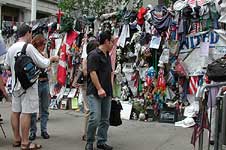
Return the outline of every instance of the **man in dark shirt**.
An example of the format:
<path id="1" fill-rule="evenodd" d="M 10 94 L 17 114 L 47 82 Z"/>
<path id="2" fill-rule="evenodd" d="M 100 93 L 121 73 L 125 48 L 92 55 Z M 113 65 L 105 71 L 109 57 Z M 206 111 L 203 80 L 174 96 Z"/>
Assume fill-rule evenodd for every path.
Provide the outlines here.
<path id="1" fill-rule="evenodd" d="M 97 135 L 97 148 L 105 150 L 112 150 L 113 148 L 106 144 L 107 140 L 107 133 L 109 126 L 109 121 L 111 104 L 112 90 L 112 85 L 111 78 L 112 72 L 111 61 L 110 57 L 108 53 L 112 48 L 113 44 L 111 34 L 109 31 L 107 31 L 100 33 L 99 38 L 100 46 L 94 50 L 89 53 L 87 60 L 87 69 L 88 73 L 87 80 L 87 93 L 88 101 L 90 112 L 90 116 L 87 129 L 87 143 L 85 149 L 88 150 L 93 150 L 93 143 L 95 140 L 96 129 L 98 128 Z"/>

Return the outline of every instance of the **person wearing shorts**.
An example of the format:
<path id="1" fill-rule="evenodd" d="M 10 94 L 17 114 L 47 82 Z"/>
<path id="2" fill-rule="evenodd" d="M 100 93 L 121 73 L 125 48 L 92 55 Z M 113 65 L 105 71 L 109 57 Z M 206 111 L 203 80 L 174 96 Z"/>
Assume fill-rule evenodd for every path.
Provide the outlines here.
<path id="1" fill-rule="evenodd" d="M 21 147 L 21 150 L 34 149 L 32 150 L 40 149 L 42 146 L 38 144 L 30 143 L 28 137 L 29 137 L 29 133 L 31 118 L 31 114 L 37 112 L 38 112 L 39 108 L 38 87 L 38 86 L 37 82 L 30 87 L 25 91 L 24 90 L 21 85 L 18 79 L 15 78 L 15 72 L 14 68 L 15 62 L 15 56 L 16 56 L 18 52 L 20 52 L 25 44 L 28 43 L 26 50 L 26 54 L 31 57 L 31 58 L 37 66 L 37 67 L 42 68 L 47 68 L 50 64 L 51 61 L 56 61 L 60 58 L 58 56 L 52 57 L 48 59 L 41 55 L 35 47 L 31 44 L 30 43 L 32 39 L 32 35 L 31 28 L 30 26 L 24 23 L 19 27 L 17 34 L 18 38 L 18 41 L 11 46 L 8 50 L 7 55 L 6 53 L 5 66 L 7 67 L 11 70 L 12 74 L 12 86 L 13 90 L 12 97 L 12 106 L 11 123 L 13 131 L 14 136 L 13 139 L 13 146 L 16 147 Z M 21 133 L 20 135 L 20 131 L 21 129 Z"/>

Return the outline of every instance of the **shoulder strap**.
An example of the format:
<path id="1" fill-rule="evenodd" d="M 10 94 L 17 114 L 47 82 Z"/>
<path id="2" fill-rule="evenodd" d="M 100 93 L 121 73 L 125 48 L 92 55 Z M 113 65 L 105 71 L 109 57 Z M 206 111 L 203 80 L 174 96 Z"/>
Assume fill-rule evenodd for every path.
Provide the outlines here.
<path id="1" fill-rule="evenodd" d="M 28 43 L 25 43 L 21 51 L 21 53 L 26 55 L 26 50 Z"/>
<path id="2" fill-rule="evenodd" d="M 26 53 L 27 43 L 25 43 L 21 51 L 21 53 L 25 54 L 26 56 Z M 15 73 L 15 81 L 14 86 L 12 90 L 13 93 L 15 88 L 15 87 L 17 83 L 17 75 Z"/>

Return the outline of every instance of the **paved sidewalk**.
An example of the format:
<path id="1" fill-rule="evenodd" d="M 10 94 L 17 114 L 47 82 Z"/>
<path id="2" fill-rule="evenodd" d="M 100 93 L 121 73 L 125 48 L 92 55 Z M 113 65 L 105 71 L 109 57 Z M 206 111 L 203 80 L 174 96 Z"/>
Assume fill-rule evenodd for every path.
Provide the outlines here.
<path id="1" fill-rule="evenodd" d="M 109 142 L 114 148 L 114 150 L 191 150 L 194 148 L 190 143 L 192 133 L 192 129 L 175 128 L 173 124 L 169 124 L 153 122 L 127 121 L 123 120 L 123 125 L 119 127 L 110 127 L 109 134 Z M 50 110 L 50 118 L 48 124 L 49 133 L 51 138 L 47 140 L 42 139 L 40 136 L 40 127 L 38 123 L 37 139 L 35 142 L 42 144 L 44 150 L 84 150 L 85 142 L 81 141 L 81 137 L 83 124 L 83 116 L 81 113 L 77 113 L 71 110 Z M 12 140 L 12 132 L 9 119 L 11 107 L 9 103 L 0 104 L 0 112 L 3 116 L 4 122 L 3 126 L 5 130 L 7 135 L 7 139 L 4 139 L 3 135 L 0 130 L 0 150 L 19 150 L 19 148 L 12 148 L 11 144 Z"/>

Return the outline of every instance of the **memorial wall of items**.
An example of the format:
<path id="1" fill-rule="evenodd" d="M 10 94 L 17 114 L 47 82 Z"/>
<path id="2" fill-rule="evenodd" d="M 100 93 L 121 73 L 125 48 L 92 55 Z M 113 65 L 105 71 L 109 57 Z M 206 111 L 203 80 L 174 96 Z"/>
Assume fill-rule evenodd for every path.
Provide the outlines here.
<path id="1" fill-rule="evenodd" d="M 123 108 L 121 114 L 123 119 L 137 119 L 145 121 L 159 120 L 161 122 L 175 122 L 183 118 L 184 107 L 192 104 L 196 92 L 199 85 L 205 84 L 204 77 L 207 65 L 214 60 L 223 56 L 226 54 L 226 46 L 225 18 L 226 12 L 222 0 L 221 2 L 208 0 L 178 0 L 173 2 L 168 6 L 161 5 L 153 6 L 151 5 L 143 6 L 139 3 L 134 3 L 131 7 L 127 3 L 123 3 L 113 12 L 97 15 L 99 16 L 83 16 L 76 19 L 65 14 L 59 15 L 56 23 L 49 23 L 44 26 L 36 21 L 36 32 L 45 32 L 45 35 L 48 39 L 46 50 L 49 56 L 56 55 L 60 55 L 60 62 L 51 64 L 50 80 L 52 101 L 50 107 L 53 109 L 80 109 L 83 101 L 79 98 L 79 84 L 76 83 L 76 78 L 81 62 L 81 54 L 87 42 L 87 36 L 91 34 L 98 37 L 98 33 L 104 30 L 110 30 L 114 37 L 114 45 L 110 53 L 112 62 L 112 68 L 114 72 L 113 98 L 121 101 Z M 6 32 L 2 31 L 3 37 L 8 36 Z M 45 26 L 46 30 L 41 30 Z"/>

